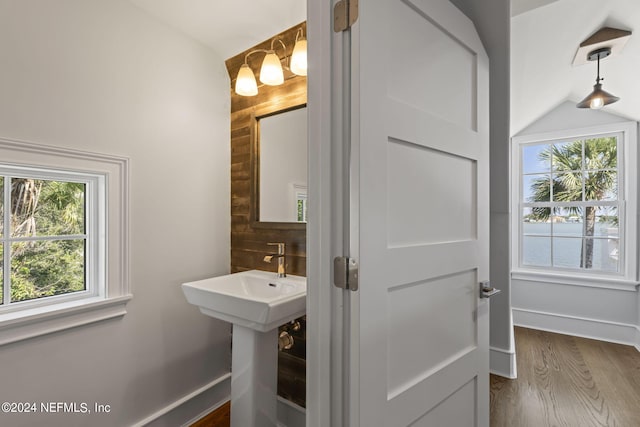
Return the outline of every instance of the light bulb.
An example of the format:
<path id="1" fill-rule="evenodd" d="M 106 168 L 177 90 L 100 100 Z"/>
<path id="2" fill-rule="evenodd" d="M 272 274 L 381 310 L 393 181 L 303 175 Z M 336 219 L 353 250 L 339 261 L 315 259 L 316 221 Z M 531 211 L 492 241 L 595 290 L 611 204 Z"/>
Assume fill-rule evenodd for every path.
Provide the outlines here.
<path id="1" fill-rule="evenodd" d="M 307 40 L 303 38 L 298 40 L 297 40 L 292 53 L 290 67 L 291 71 L 296 75 L 305 76 L 307 75 Z"/>
<path id="2" fill-rule="evenodd" d="M 589 107 L 592 109 L 601 109 L 604 105 L 604 101 L 602 97 L 599 96 L 592 99 Z"/>
<path id="3" fill-rule="evenodd" d="M 265 84 L 274 86 L 282 84 L 284 81 L 284 77 L 282 68 L 279 57 L 275 53 L 274 51 L 269 51 L 266 55 L 264 59 L 262 64 L 259 78 L 261 82 Z"/>
<path id="4" fill-rule="evenodd" d="M 256 81 L 253 72 L 249 66 L 245 62 L 240 68 L 236 80 L 235 91 L 238 95 L 245 96 L 254 96 L 258 94 L 258 90 Z"/>

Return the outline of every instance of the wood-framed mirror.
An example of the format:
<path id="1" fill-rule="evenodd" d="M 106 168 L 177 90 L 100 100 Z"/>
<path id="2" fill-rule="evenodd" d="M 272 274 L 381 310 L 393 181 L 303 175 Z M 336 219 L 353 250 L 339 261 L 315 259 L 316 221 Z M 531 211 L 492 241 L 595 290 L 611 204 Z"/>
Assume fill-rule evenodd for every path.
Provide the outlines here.
<path id="1" fill-rule="evenodd" d="M 307 194 L 307 117 L 306 104 L 302 104 L 259 116 L 252 114 L 250 128 L 251 148 L 250 163 L 251 181 L 250 202 L 250 220 L 252 227 L 291 230 L 306 230 Z"/>

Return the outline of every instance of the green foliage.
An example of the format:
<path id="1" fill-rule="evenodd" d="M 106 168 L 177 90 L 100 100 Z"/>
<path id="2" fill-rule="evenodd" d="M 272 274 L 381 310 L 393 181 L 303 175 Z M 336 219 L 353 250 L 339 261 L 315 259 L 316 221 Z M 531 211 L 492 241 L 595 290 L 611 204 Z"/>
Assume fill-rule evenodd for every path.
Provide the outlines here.
<path id="1" fill-rule="evenodd" d="M 299 222 L 303 221 L 304 217 L 303 206 L 304 208 L 303 200 L 297 200 L 297 221 Z"/>
<path id="2" fill-rule="evenodd" d="M 21 301 L 78 291 L 85 288 L 84 260 L 85 246 L 84 237 L 65 240 L 36 241 L 30 240 L 14 242 L 11 246 L 11 301 Z M 59 237 L 84 234 L 84 198 L 85 188 L 84 184 L 66 182 L 22 179 L 11 179 L 12 203 L 11 232 L 13 238 L 28 238 L 32 236 L 42 236 Z"/>
<path id="3" fill-rule="evenodd" d="M 24 242 L 14 243 L 11 274 L 11 301 L 20 301 L 78 291 L 84 289 L 84 242 L 80 240 L 61 240 L 59 241 L 35 242 Z"/>
<path id="4" fill-rule="evenodd" d="M 38 228 L 48 235 L 82 234 L 84 231 L 84 200 L 85 184 L 54 181 L 48 181 L 43 187 L 40 197 L 38 216 Z"/>
<path id="5" fill-rule="evenodd" d="M 583 195 L 582 181 L 584 172 L 584 200 L 603 200 L 607 192 L 616 191 L 617 174 L 615 170 L 617 166 L 617 145 L 614 137 L 588 139 L 584 141 L 584 168 L 583 164 L 583 141 L 579 140 L 568 143 L 551 145 L 539 154 L 539 160 L 552 163 L 553 178 L 545 177 L 535 180 L 532 185 L 533 196 L 531 202 L 549 201 L 564 202 L 583 201 Z M 572 208 L 574 214 L 580 214 L 581 210 L 577 208 Z M 553 188 L 553 197 L 550 193 Z M 548 219 L 544 217 L 538 219 Z"/>

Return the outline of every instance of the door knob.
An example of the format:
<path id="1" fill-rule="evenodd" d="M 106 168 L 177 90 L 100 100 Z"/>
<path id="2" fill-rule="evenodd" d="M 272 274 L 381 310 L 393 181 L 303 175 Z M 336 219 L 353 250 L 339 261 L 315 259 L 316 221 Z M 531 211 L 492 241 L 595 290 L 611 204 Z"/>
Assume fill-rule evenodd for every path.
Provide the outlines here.
<path id="1" fill-rule="evenodd" d="M 501 291 L 502 290 L 491 287 L 489 281 L 484 281 L 479 283 L 480 287 L 480 298 L 487 298 L 487 299 L 501 292 Z"/>

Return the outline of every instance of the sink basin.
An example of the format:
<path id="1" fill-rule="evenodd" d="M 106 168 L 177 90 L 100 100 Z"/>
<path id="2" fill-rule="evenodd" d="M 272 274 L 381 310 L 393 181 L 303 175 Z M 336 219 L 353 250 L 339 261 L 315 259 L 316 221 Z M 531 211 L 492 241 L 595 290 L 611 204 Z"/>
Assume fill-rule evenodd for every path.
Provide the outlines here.
<path id="1" fill-rule="evenodd" d="M 256 270 L 251 270 L 182 284 L 182 288 L 188 302 L 199 307 L 201 312 L 206 315 L 262 332 L 270 331 L 287 322 L 304 315 L 306 308 L 306 278 L 290 275 L 284 278 L 277 278 L 275 273 Z"/>

